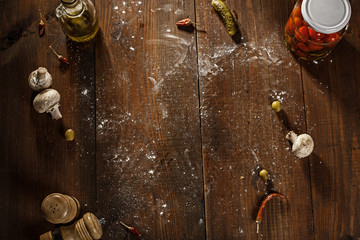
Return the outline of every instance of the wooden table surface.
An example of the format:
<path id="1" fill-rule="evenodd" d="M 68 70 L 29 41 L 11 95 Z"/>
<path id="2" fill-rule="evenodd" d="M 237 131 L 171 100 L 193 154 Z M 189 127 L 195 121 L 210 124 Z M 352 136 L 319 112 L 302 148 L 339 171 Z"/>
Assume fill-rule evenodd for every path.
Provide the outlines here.
<path id="1" fill-rule="evenodd" d="M 0 239 L 37 239 L 43 233 L 55 228 L 41 216 L 40 207 L 43 198 L 54 191 L 74 196 L 80 201 L 83 213 L 91 211 L 103 222 L 104 240 L 135 239 L 120 224 L 120 220 L 136 227 L 142 233 L 142 239 L 226 239 L 356 240 L 360 239 L 360 113 L 360 1 L 353 0 L 350 30 L 329 57 L 317 63 L 300 63 L 292 56 L 283 43 L 283 30 L 295 0 L 226 0 L 227 5 L 235 11 L 242 37 L 234 41 L 229 35 L 208 0 L 94 0 L 101 28 L 95 40 L 85 43 L 75 43 L 66 38 L 55 15 L 59 0 L 0 0 L 0 82 L 0 121 L 1 125 L 0 148 Z M 55 121 L 47 114 L 37 114 L 31 105 L 34 95 L 27 83 L 28 74 L 40 66 L 47 67 L 54 79 L 52 87 L 60 92 L 62 119 Z M 290 151 L 290 144 L 284 137 L 290 129 L 298 133 L 309 133 L 315 141 L 315 150 L 309 158 L 298 159 Z M 260 233 L 256 234 L 255 217 L 261 200 L 271 191 L 283 193 L 289 200 L 273 199 L 265 210 Z M 184 31 L 175 27 L 175 22 L 188 16 L 198 22 L 198 31 Z M 70 59 L 70 66 L 61 65 L 49 49 L 49 44 Z M 45 18 L 46 32 L 42 39 L 38 35 L 39 10 Z M 275 98 L 282 102 L 283 111 L 277 115 L 269 105 Z M 272 180 L 266 184 L 257 174 L 262 167 L 269 171 Z M 69 127 L 75 131 L 75 142 L 66 142 L 63 132 Z"/>

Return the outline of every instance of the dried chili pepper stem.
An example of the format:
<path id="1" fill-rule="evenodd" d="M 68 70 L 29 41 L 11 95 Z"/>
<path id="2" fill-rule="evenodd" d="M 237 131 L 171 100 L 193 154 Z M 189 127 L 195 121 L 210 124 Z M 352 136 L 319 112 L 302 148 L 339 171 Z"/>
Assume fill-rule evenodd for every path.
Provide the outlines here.
<path id="1" fill-rule="evenodd" d="M 61 55 L 56 52 L 52 47 L 53 46 L 49 46 L 50 48 L 57 57 L 60 62 L 66 64 L 70 65 L 68 64 L 70 64 L 68 60 L 68 59 Z"/>
<path id="2" fill-rule="evenodd" d="M 49 47 L 58 58 L 59 58 L 63 55 L 58 54 L 52 47 L 53 46 L 49 46 Z"/>
<path id="3" fill-rule="evenodd" d="M 121 225 L 122 225 L 128 229 L 132 228 L 131 227 L 120 221 Z"/>
<path id="4" fill-rule="evenodd" d="M 274 193 L 270 194 L 263 200 L 259 210 L 256 218 L 257 230 L 256 232 L 259 233 L 259 228 L 262 218 L 262 214 L 266 206 L 267 202 L 268 202 L 274 197 L 278 197 L 282 198 L 287 199 L 284 195 L 277 193 Z"/>
<path id="5" fill-rule="evenodd" d="M 138 230 L 133 227 L 131 227 L 120 221 L 121 225 L 122 225 L 126 228 L 133 234 L 140 237 L 141 235 L 138 231 Z"/>

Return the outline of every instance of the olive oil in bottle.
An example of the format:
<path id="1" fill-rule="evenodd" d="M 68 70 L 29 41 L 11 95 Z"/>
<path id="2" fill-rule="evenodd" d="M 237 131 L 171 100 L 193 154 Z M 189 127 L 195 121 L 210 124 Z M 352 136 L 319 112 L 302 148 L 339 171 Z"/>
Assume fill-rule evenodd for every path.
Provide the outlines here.
<path id="1" fill-rule="evenodd" d="M 56 10 L 56 15 L 60 21 L 64 32 L 69 38 L 75 41 L 79 42 L 83 42 L 91 40 L 97 33 L 99 29 L 99 22 L 94 5 L 90 0 L 61 0 L 61 3 Z"/>

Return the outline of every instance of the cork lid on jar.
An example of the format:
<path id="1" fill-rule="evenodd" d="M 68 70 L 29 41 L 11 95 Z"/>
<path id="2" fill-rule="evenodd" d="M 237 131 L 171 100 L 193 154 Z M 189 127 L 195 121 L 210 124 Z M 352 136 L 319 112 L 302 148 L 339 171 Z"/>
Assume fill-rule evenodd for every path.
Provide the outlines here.
<path id="1" fill-rule="evenodd" d="M 301 8 L 301 12 L 305 21 L 310 27 L 316 31 L 326 34 L 336 33 L 343 29 L 347 26 L 351 16 L 351 6 L 348 0 L 303 0 Z"/>
<path id="2" fill-rule="evenodd" d="M 77 199 L 73 197 L 66 195 L 58 193 L 54 193 L 47 196 L 43 201 L 41 207 L 42 212 L 45 219 L 51 223 L 56 224 L 63 224 L 68 223 L 75 219 L 79 215 L 80 211 L 80 205 Z"/>

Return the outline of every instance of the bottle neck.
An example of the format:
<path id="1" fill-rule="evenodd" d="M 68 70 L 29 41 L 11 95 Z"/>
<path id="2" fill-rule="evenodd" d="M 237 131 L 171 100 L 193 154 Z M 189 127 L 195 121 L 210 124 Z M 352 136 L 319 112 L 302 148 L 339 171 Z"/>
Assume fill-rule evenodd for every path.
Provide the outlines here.
<path id="1" fill-rule="evenodd" d="M 67 15 L 71 16 L 75 16 L 81 14 L 84 8 L 83 0 L 61 0 L 62 4 Z"/>

